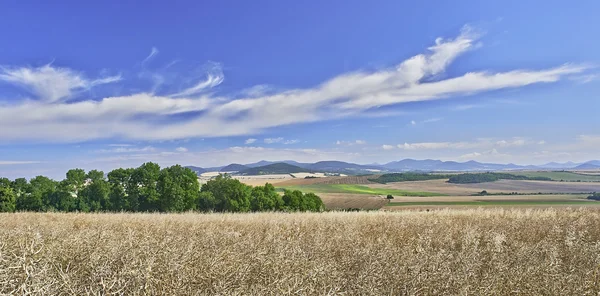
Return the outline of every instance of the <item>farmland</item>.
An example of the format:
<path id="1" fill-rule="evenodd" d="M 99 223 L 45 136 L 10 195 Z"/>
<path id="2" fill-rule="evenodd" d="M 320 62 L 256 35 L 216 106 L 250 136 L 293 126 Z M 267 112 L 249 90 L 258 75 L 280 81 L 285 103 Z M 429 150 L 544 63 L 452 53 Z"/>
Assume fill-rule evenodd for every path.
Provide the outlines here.
<path id="1" fill-rule="evenodd" d="M 552 179 L 554 181 L 562 181 L 560 180 L 571 182 L 581 181 L 582 182 L 600 182 L 600 175 L 588 174 L 572 172 L 564 171 L 520 171 L 511 173 L 517 175 L 521 175 L 529 177 L 544 177 Z"/>
<path id="2" fill-rule="evenodd" d="M 203 294 L 224 295 L 341 294 L 358 295 L 437 294 L 447 295 L 468 294 L 587 295 L 600 293 L 597 276 L 600 263 L 600 212 L 589 209 L 543 209 L 539 210 L 461 209 L 430 212 L 403 211 L 399 212 L 323 213 L 193 214 L 109 214 L 31 213 L 0 214 L 0 294 L 90 294 L 97 295 L 120 294 L 159 294 L 180 295 Z"/>
<path id="3" fill-rule="evenodd" d="M 295 190 L 317 193 L 340 193 L 355 194 L 378 195 L 385 195 L 389 194 L 401 196 L 439 196 L 444 194 L 421 191 L 411 191 L 396 189 L 387 189 L 375 188 L 362 185 L 348 184 L 311 184 L 313 185 L 295 186 L 289 186 L 281 187 L 282 189 Z"/>

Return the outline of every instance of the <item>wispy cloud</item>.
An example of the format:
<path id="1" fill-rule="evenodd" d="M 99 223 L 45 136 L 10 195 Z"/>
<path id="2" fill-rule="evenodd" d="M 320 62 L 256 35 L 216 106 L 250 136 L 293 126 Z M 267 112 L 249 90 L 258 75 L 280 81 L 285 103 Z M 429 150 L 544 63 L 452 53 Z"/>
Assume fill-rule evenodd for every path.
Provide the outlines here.
<path id="1" fill-rule="evenodd" d="M 457 37 L 449 39 L 438 38 L 426 52 L 409 58 L 397 65 L 376 71 L 360 71 L 344 73 L 311 88 L 283 90 L 239 98 L 228 96 L 218 96 L 207 91 L 225 81 L 222 70 L 218 64 L 209 69 L 205 79 L 175 92 L 163 95 L 156 95 L 151 92 L 66 103 L 75 91 L 88 88 L 99 84 L 119 81 L 121 77 L 117 76 L 88 80 L 76 71 L 47 65 L 41 68 L 3 68 L 0 74 L 0 80 L 21 85 L 38 95 L 38 101 L 22 101 L 9 105 L 0 105 L 0 126 L 11 126 L 11 129 L 0 129 L 0 137 L 7 141 L 22 141 L 27 140 L 64 142 L 111 138 L 131 140 L 166 140 L 186 138 L 233 136 L 256 134 L 278 126 L 360 116 L 367 114 L 375 107 L 451 98 L 456 95 L 465 95 L 506 88 L 516 88 L 538 83 L 551 83 L 575 74 L 580 75 L 586 71 L 585 66 L 567 64 L 551 68 L 538 70 L 518 70 L 496 73 L 492 71 L 473 72 L 441 80 L 437 79 L 458 56 L 476 48 L 478 36 L 470 27 L 465 27 Z M 181 120 L 173 119 L 172 115 L 195 112 L 194 116 Z"/>
<path id="2" fill-rule="evenodd" d="M 178 152 L 183 152 L 181 153 L 185 152 L 188 152 L 188 149 L 184 147 L 177 147 L 175 150 Z"/>
<path id="3" fill-rule="evenodd" d="M 108 149 L 101 149 L 94 152 L 101 153 L 130 153 L 137 152 L 135 153 L 142 152 L 152 152 L 156 151 L 156 148 L 151 146 L 141 147 L 132 147 L 127 146 L 123 147 L 119 147 Z"/>
<path id="4" fill-rule="evenodd" d="M 245 143 L 246 144 L 252 144 L 256 142 L 258 140 L 254 138 L 250 138 L 246 140 Z"/>
<path id="5" fill-rule="evenodd" d="M 276 138 L 266 138 L 262 141 L 267 144 L 280 143 L 284 141 L 284 139 L 283 137 L 280 137 Z"/>
<path id="6" fill-rule="evenodd" d="M 153 59 L 159 52 L 159 51 L 156 47 L 152 47 L 151 50 L 150 54 L 142 61 L 142 65 L 143 65 Z"/>
<path id="7" fill-rule="evenodd" d="M 74 92 L 82 90 L 86 90 L 98 85 L 116 82 L 122 80 L 121 75 L 104 77 L 91 80 L 86 79 L 82 74 L 67 68 L 54 67 L 49 64 L 37 68 L 23 67 L 18 68 L 0 67 L 0 80 L 9 83 L 22 87 L 31 93 L 37 96 L 40 101 L 51 103 L 62 102 L 72 98 Z"/>
<path id="8" fill-rule="evenodd" d="M 388 150 L 396 148 L 404 150 L 429 150 L 452 149 L 470 149 L 487 148 L 489 149 L 497 147 L 503 148 L 510 147 L 515 147 L 534 144 L 538 142 L 532 140 L 518 137 L 506 140 L 483 139 L 479 139 L 475 141 L 444 142 L 427 142 L 407 143 L 395 145 L 383 145 L 388 146 Z"/>
<path id="9" fill-rule="evenodd" d="M 338 140 L 337 142 L 336 140 L 336 145 L 346 146 L 363 145 L 367 144 L 367 142 L 363 140 L 347 141 L 342 141 Z"/>
<path id="10" fill-rule="evenodd" d="M 6 161 L 0 160 L 0 165 L 19 165 L 32 164 L 36 164 L 43 163 L 40 161 L 22 161 L 4 160 Z"/>

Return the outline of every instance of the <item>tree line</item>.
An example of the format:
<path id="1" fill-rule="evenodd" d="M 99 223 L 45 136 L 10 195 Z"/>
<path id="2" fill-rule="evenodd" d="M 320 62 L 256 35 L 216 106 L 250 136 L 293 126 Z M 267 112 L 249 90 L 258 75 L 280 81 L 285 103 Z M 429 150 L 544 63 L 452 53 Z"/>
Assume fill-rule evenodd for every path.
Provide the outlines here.
<path id="1" fill-rule="evenodd" d="M 180 212 L 184 211 L 223 212 L 278 211 L 323 211 L 324 207 L 321 199 L 313 193 L 304 194 L 300 191 L 284 191 L 283 196 L 278 193 L 273 185 L 269 184 L 254 187 L 244 184 L 228 175 L 220 175 L 200 186 L 197 176 L 192 170 L 176 165 L 161 169 L 157 163 L 147 162 L 136 168 L 118 168 L 105 175 L 103 171 L 93 170 L 86 172 L 82 169 L 72 169 L 67 172 L 64 180 L 56 181 L 44 176 L 38 176 L 30 180 L 19 178 L 12 181 L 6 178 L 0 178 L 0 212 L 28 211 L 95 212 Z"/>
<path id="2" fill-rule="evenodd" d="M 497 173 L 488 172 L 484 173 L 466 173 L 454 175 L 450 176 L 448 181 L 449 183 L 462 184 L 477 183 L 492 182 L 500 180 L 529 180 L 546 181 L 550 181 L 553 179 L 546 177 L 530 177 L 522 175 L 518 175 L 507 173 Z"/>

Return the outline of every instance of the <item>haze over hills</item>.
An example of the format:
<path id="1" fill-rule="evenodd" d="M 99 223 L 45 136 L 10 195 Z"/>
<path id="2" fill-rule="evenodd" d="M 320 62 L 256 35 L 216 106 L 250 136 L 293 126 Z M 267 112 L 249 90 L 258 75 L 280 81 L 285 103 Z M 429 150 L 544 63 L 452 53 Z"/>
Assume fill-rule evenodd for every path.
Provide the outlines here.
<path id="1" fill-rule="evenodd" d="M 357 174 L 383 172 L 424 171 L 491 171 L 514 170 L 566 170 L 570 169 L 577 170 L 600 169 L 600 161 L 594 160 L 583 163 L 576 163 L 572 162 L 560 163 L 553 162 L 542 165 L 527 165 L 484 163 L 473 161 L 462 162 L 427 159 L 423 160 L 407 159 L 391 162 L 384 164 L 369 164 L 365 165 L 345 162 L 341 161 L 322 161 L 314 163 L 301 163 L 291 160 L 287 160 L 278 162 L 265 160 L 254 163 L 244 165 L 238 164 L 232 164 L 220 167 L 204 168 L 193 166 L 186 166 L 199 174 L 206 172 L 235 172 L 248 175 L 257 173 L 264 174 L 296 173 L 304 171 L 319 172 L 326 172 L 350 174 Z"/>

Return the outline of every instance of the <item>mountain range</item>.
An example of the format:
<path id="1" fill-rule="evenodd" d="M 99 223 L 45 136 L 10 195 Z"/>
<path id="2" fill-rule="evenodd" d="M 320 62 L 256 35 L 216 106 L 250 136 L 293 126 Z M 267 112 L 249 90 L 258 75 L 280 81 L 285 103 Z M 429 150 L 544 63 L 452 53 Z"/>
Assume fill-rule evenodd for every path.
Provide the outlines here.
<path id="1" fill-rule="evenodd" d="M 430 171 L 491 171 L 514 170 L 579 170 L 600 169 L 600 160 L 593 160 L 582 163 L 567 162 L 563 163 L 552 162 L 541 165 L 527 165 L 484 163 L 473 161 L 462 162 L 434 160 L 430 159 L 421 160 L 409 159 L 403 159 L 403 160 L 390 162 L 385 164 L 369 164 L 365 165 L 338 161 L 322 161 L 314 163 L 302 163 L 291 160 L 277 161 L 262 161 L 242 165 L 234 163 L 226 166 L 202 168 L 195 166 L 186 166 L 199 174 L 206 172 L 219 172 L 236 173 L 249 175 L 258 173 L 259 172 L 263 174 L 292 173 L 302 171 L 339 173 L 350 174 L 359 174 L 379 172 Z M 287 165 L 272 166 L 276 164 L 285 164 Z"/>

